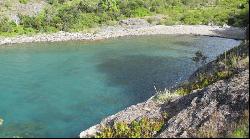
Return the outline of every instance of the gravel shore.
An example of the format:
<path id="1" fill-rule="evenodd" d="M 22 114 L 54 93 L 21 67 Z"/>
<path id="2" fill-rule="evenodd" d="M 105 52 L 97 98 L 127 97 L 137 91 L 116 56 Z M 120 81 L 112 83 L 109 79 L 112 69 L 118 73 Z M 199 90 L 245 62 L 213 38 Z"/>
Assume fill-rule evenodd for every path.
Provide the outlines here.
<path id="1" fill-rule="evenodd" d="M 197 25 L 176 25 L 172 26 L 158 25 L 118 25 L 116 26 L 101 27 L 97 32 L 91 33 L 77 33 L 61 32 L 50 34 L 39 34 L 32 36 L 28 36 L 6 37 L 0 37 L 0 45 L 11 44 L 21 43 L 36 42 L 55 42 L 59 41 L 80 40 L 99 40 L 118 37 L 127 36 L 150 35 L 164 34 L 169 35 L 167 34 L 184 35 L 199 35 L 216 37 L 220 37 L 234 39 L 244 39 L 245 35 L 245 29 L 241 28 L 233 27 L 226 26 L 226 27 L 215 26 Z"/>

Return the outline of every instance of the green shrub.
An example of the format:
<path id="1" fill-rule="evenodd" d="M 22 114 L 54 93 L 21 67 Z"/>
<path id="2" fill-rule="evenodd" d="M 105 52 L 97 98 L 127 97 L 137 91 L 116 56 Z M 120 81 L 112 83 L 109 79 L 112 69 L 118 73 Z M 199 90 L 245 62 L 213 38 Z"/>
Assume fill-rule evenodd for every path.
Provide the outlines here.
<path id="1" fill-rule="evenodd" d="M 243 117 L 240 120 L 236 125 L 236 127 L 230 135 L 229 133 L 229 137 L 234 138 L 248 138 L 249 136 L 249 110 L 246 110 L 244 113 Z"/>
<path id="2" fill-rule="evenodd" d="M 48 3 L 52 5 L 55 4 L 59 3 L 58 2 L 58 0 L 47 0 Z"/>
<path id="3" fill-rule="evenodd" d="M 188 89 L 180 88 L 176 90 L 175 93 L 181 96 L 184 96 L 190 93 L 191 91 Z"/>
<path id="4" fill-rule="evenodd" d="M 224 71 L 218 71 L 220 72 L 216 72 L 215 75 L 218 80 L 227 79 L 230 77 L 231 74 L 232 76 L 232 72 Z"/>
<path id="5" fill-rule="evenodd" d="M 230 54 L 229 59 L 227 63 L 227 66 L 232 69 L 236 68 L 238 66 L 238 62 L 240 58 L 240 56 L 235 55 L 231 55 Z"/>
<path id="6" fill-rule="evenodd" d="M 47 5 L 41 13 L 33 17 L 20 15 L 20 26 L 15 25 L 12 21 L 8 21 L 3 24 L 0 23 L 0 35 L 17 35 L 32 32 L 45 32 L 68 31 L 81 31 L 81 30 L 105 24 L 109 25 L 128 17 L 143 17 L 156 14 L 164 14 L 167 18 L 156 23 L 157 24 L 173 25 L 178 24 L 203 24 L 207 25 L 211 23 L 217 25 L 221 25 L 228 24 L 234 26 L 246 26 L 249 22 L 248 16 L 249 10 L 249 4 L 248 0 L 229 0 L 213 1 L 201 0 L 203 1 L 195 0 L 167 0 L 169 1 L 161 0 L 88 0 L 46 0 L 51 5 Z M 30 0 L 19 0 L 20 3 L 28 3 Z M 11 5 L 9 5 L 7 9 L 12 9 Z M 0 20 L 4 20 L 1 15 Z M 3 3 L 7 5 L 7 2 Z"/>
<path id="7" fill-rule="evenodd" d="M 28 0 L 20 0 L 18 1 L 22 4 L 26 4 L 30 1 Z"/>
<path id="8" fill-rule="evenodd" d="M 135 9 L 134 12 L 133 10 L 131 14 L 133 14 L 130 16 L 135 17 L 142 17 L 150 15 L 150 11 L 148 9 L 144 8 L 139 8 Z"/>
<path id="9" fill-rule="evenodd" d="M 109 126 L 105 127 L 102 128 L 100 133 L 97 134 L 96 138 L 151 138 L 162 128 L 164 121 L 165 120 L 159 119 L 151 119 L 143 117 L 141 120 L 137 121 L 133 120 L 131 124 L 122 123 L 118 123 L 113 126 Z"/>
<path id="10" fill-rule="evenodd" d="M 244 126 L 242 127 L 240 127 L 235 130 L 232 134 L 232 137 L 235 138 L 248 138 L 249 137 L 248 134 L 249 136 L 248 127 Z"/>
<path id="11" fill-rule="evenodd" d="M 97 24 L 100 20 L 100 18 L 94 14 L 81 14 L 78 18 L 76 22 L 76 23 L 73 24 L 70 28 L 71 31 L 83 31 L 84 29 L 91 28 L 97 25 Z"/>
<path id="12" fill-rule="evenodd" d="M 4 19 L 0 20 L 0 32 L 4 32 L 11 33 L 13 32 L 15 27 L 16 27 L 16 24 L 12 21 L 11 21 L 7 18 L 2 18 Z"/>
<path id="13" fill-rule="evenodd" d="M 187 93 L 189 92 L 190 94 L 191 90 L 193 90 L 202 89 L 212 84 L 217 81 L 217 80 L 216 76 L 205 73 L 200 73 L 197 77 L 197 78 L 194 82 L 190 82 L 181 86 L 188 91 L 187 92 Z"/>

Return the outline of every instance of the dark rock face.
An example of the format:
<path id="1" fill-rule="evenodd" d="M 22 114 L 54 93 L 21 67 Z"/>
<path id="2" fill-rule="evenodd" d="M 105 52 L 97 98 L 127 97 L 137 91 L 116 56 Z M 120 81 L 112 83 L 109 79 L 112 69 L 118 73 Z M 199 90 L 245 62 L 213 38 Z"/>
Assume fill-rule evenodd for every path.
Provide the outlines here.
<path id="1" fill-rule="evenodd" d="M 210 130 L 219 136 L 224 134 L 228 129 L 227 124 L 235 122 L 243 115 L 244 110 L 248 109 L 249 101 L 249 70 L 246 70 L 228 80 L 223 80 L 219 81 L 196 93 L 191 94 L 183 97 L 178 100 L 167 105 L 162 107 L 162 111 L 170 113 L 173 117 L 166 123 L 165 128 L 159 135 L 158 137 L 162 138 L 177 137 L 195 137 L 199 136 L 199 132 L 208 132 Z"/>
<path id="2" fill-rule="evenodd" d="M 244 39 L 249 40 L 249 23 L 246 29 L 246 38 Z"/>

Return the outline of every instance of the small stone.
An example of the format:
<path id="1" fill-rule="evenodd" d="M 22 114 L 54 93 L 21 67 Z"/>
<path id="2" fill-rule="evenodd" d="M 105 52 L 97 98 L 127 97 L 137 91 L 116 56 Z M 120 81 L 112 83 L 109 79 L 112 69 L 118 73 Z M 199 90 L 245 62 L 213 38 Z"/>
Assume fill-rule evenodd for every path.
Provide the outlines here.
<path id="1" fill-rule="evenodd" d="M 184 131 L 182 135 L 179 136 L 182 138 L 188 138 L 188 135 L 186 131 Z"/>

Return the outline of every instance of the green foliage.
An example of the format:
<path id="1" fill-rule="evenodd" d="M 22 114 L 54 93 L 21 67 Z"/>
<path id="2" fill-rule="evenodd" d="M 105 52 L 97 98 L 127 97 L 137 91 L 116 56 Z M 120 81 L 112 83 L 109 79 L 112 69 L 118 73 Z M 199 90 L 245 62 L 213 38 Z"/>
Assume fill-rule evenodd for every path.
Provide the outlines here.
<path id="1" fill-rule="evenodd" d="M 4 19 L 0 20 L 0 31 L 3 32 L 13 32 L 15 27 L 16 27 L 16 24 L 8 19 L 6 18 L 2 18 Z"/>
<path id="2" fill-rule="evenodd" d="M 215 82 L 215 78 L 212 77 L 214 76 L 204 74 L 200 74 L 196 82 L 192 83 L 191 87 L 192 89 L 193 90 L 202 89 Z"/>
<path id="3" fill-rule="evenodd" d="M 98 11 L 101 12 L 119 12 L 119 9 L 117 4 L 118 0 L 100 0 L 98 4 Z"/>
<path id="4" fill-rule="evenodd" d="M 232 72 L 224 71 L 219 71 L 215 73 L 216 78 L 219 79 L 226 79 L 230 77 L 231 74 L 232 76 Z"/>
<path id="5" fill-rule="evenodd" d="M 30 1 L 28 0 L 20 0 L 18 1 L 22 4 L 26 4 Z"/>
<path id="6" fill-rule="evenodd" d="M 248 138 L 249 131 L 248 133 L 249 129 L 248 128 L 250 127 L 242 126 L 244 127 L 240 127 L 235 130 L 232 134 L 232 137 L 235 138 Z"/>
<path id="7" fill-rule="evenodd" d="M 134 17 L 142 17 L 150 15 L 150 11 L 148 9 L 144 8 L 139 8 L 135 9 L 133 12 L 132 10 L 131 16 Z"/>
<path id="8" fill-rule="evenodd" d="M 249 110 L 245 110 L 244 113 L 243 117 L 240 120 L 236 125 L 235 128 L 231 134 L 229 134 L 229 137 L 234 138 L 248 138 L 249 136 Z"/>
<path id="9" fill-rule="evenodd" d="M 109 126 L 105 127 L 102 128 L 101 133 L 97 133 L 99 134 L 95 137 L 98 138 L 150 138 L 162 128 L 164 121 L 160 119 L 151 119 L 143 117 L 141 120 L 137 121 L 133 120 L 131 124 L 122 123 L 118 123 L 113 126 Z"/>
<path id="10" fill-rule="evenodd" d="M 73 0 L 47 0 L 48 6 L 40 13 L 34 17 L 30 17 L 26 15 L 19 15 L 20 19 L 20 24 L 18 25 L 8 19 L 1 16 L 0 21 L 0 35 L 9 35 L 32 34 L 40 32 L 74 31 L 80 31 L 100 25 L 114 23 L 122 19 L 132 17 L 143 17 L 157 14 L 161 14 L 167 17 L 156 24 L 174 25 L 177 24 L 206 24 L 204 25 L 212 24 L 219 25 L 228 24 L 234 26 L 246 26 L 249 22 L 248 16 L 249 8 L 249 4 L 248 0 Z M 22 3 L 26 3 L 30 0 L 18 0 Z"/>
<path id="11" fill-rule="evenodd" d="M 171 6 L 164 9 L 161 13 L 163 12 L 169 16 L 171 21 L 175 21 L 173 22 L 179 21 L 183 24 L 203 24 L 207 25 L 210 24 L 221 25 L 226 24 L 234 26 L 246 26 L 248 22 L 248 18 L 247 14 L 249 11 L 249 6 L 248 8 L 249 2 L 246 0 L 230 0 L 210 1 L 190 0 L 190 2 L 189 2 L 185 0 L 178 4 L 177 3 L 178 6 L 171 7 Z"/>
<path id="12" fill-rule="evenodd" d="M 88 14 L 81 14 L 77 20 L 77 22 L 73 24 L 70 28 L 72 28 L 71 31 L 75 31 L 78 32 L 83 30 L 84 29 L 95 27 L 100 20 L 100 17 L 99 17 L 94 14 L 90 14 L 92 13 Z"/>
<path id="13" fill-rule="evenodd" d="M 176 90 L 175 93 L 181 96 L 184 96 L 190 93 L 191 91 L 188 89 L 180 88 Z"/>
<path id="14" fill-rule="evenodd" d="M 227 79 L 233 75 L 233 71 L 229 70 L 221 70 L 223 71 L 218 71 L 211 75 L 212 74 L 205 74 L 207 73 L 199 74 L 197 81 L 193 83 L 191 83 L 191 90 L 202 89 L 214 83 L 219 80 Z"/>

